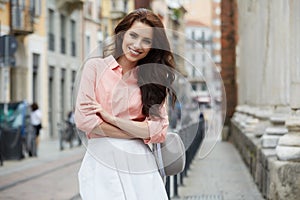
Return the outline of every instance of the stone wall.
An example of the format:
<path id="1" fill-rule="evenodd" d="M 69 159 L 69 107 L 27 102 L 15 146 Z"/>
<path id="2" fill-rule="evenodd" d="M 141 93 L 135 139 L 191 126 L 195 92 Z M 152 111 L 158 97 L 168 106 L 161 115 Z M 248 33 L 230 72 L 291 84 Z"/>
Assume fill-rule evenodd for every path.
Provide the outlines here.
<path id="1" fill-rule="evenodd" d="M 276 150 L 273 148 L 263 148 L 261 144 L 261 139 L 258 135 L 259 131 L 260 132 L 258 127 L 255 131 L 246 130 L 247 128 L 237 121 L 234 117 L 231 122 L 230 132 L 231 131 L 230 139 L 235 145 L 239 151 L 253 178 L 258 188 L 262 194 L 265 199 L 276 200 L 294 200 L 299 198 L 300 194 L 300 162 L 282 161 L 278 160 L 276 154 Z"/>
<path id="2" fill-rule="evenodd" d="M 289 0 L 282 1 L 237 0 L 238 20 L 238 40 L 236 48 L 236 63 L 238 94 L 238 105 L 231 120 L 230 133 L 230 138 L 239 150 L 258 187 L 266 199 L 291 200 L 298 199 L 300 195 L 300 93 L 300 13 L 300 1 Z"/>

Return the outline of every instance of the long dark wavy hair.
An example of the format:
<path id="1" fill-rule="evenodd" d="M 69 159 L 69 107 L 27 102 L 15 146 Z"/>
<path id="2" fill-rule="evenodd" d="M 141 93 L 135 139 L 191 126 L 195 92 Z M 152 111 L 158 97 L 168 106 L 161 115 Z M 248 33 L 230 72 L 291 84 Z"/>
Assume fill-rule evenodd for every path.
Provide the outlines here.
<path id="1" fill-rule="evenodd" d="M 124 34 L 132 25 L 136 21 L 146 24 L 153 28 L 153 35 L 152 46 L 146 57 L 138 61 L 137 65 L 138 67 L 137 73 L 138 84 L 141 90 L 143 109 L 142 107 L 142 112 L 146 117 L 153 116 L 160 117 L 159 107 L 166 99 L 168 93 L 169 95 L 173 106 L 176 100 L 176 96 L 172 86 L 172 84 L 175 79 L 175 72 L 174 74 L 175 66 L 174 57 L 171 51 L 169 42 L 164 29 L 164 26 L 159 18 L 152 11 L 142 8 L 139 9 L 135 10 L 124 17 L 115 28 L 114 33 L 116 37 L 114 42 L 115 42 L 113 55 L 116 59 L 123 55 L 122 45 Z"/>

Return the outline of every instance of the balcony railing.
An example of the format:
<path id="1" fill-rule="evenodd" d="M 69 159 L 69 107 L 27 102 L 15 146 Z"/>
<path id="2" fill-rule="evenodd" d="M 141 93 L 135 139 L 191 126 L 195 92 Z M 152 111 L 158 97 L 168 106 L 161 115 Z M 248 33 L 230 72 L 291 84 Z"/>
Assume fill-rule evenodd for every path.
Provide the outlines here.
<path id="1" fill-rule="evenodd" d="M 11 25 L 11 29 L 13 34 L 16 35 L 25 35 L 33 33 L 33 12 L 34 12 L 33 8 L 26 6 L 15 5 L 11 4 L 11 20 L 12 18 Z"/>
<path id="2" fill-rule="evenodd" d="M 128 11 L 128 1 L 126 0 L 112 0 L 111 3 L 111 18 L 114 19 L 119 19 L 124 17 Z"/>
<path id="3" fill-rule="evenodd" d="M 84 1 L 85 0 L 56 0 L 57 7 L 60 9 L 64 9 L 70 13 L 72 13 L 74 10 L 82 8 Z"/>

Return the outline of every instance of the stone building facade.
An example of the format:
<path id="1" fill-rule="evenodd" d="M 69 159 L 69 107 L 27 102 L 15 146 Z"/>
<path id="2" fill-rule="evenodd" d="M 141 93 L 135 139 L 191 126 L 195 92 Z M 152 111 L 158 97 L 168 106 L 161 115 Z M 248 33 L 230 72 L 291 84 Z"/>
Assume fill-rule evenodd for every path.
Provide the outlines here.
<path id="1" fill-rule="evenodd" d="M 222 47 L 229 47 L 222 56 L 222 72 L 227 66 L 232 70 L 231 78 L 224 76 L 225 88 L 227 80 L 232 80 L 237 86 L 237 104 L 230 122 L 230 138 L 239 150 L 258 187 L 266 199 L 281 199 L 287 200 L 298 199 L 300 195 L 300 90 L 300 38 L 299 34 L 300 30 L 300 1 L 255 1 L 233 0 L 223 0 L 222 5 L 222 20 L 226 19 L 231 22 L 231 33 L 227 33 L 227 29 L 222 29 L 222 38 L 226 39 L 222 43 Z M 226 94 L 235 90 L 235 86 L 227 90 Z M 231 13 L 226 13 L 226 8 L 230 8 Z M 228 60 L 229 65 L 225 65 L 224 59 Z"/>

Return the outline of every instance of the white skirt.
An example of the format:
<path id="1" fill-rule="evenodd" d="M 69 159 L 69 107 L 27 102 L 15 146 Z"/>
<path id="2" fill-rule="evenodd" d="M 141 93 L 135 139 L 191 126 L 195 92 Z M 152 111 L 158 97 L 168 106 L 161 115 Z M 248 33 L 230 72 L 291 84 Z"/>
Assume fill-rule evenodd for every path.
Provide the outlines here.
<path id="1" fill-rule="evenodd" d="M 98 138 L 88 140 L 88 146 L 79 171 L 79 187 L 81 198 L 84 200 L 166 200 L 168 199 L 163 181 L 158 171 L 154 156 L 148 146 L 144 144 L 142 140 L 137 139 L 127 140 L 129 139 L 106 138 Z"/>

